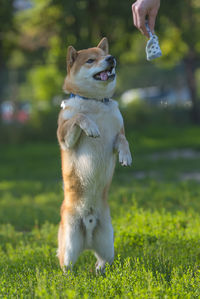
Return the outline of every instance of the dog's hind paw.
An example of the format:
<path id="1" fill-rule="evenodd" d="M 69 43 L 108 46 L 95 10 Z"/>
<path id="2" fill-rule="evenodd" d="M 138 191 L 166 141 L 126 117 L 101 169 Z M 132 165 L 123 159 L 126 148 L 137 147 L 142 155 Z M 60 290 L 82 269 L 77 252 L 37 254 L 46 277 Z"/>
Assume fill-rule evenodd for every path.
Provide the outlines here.
<path id="1" fill-rule="evenodd" d="M 132 159 L 130 151 L 125 151 L 127 152 L 123 151 L 119 151 L 119 161 L 122 166 L 131 166 L 132 162 Z"/>

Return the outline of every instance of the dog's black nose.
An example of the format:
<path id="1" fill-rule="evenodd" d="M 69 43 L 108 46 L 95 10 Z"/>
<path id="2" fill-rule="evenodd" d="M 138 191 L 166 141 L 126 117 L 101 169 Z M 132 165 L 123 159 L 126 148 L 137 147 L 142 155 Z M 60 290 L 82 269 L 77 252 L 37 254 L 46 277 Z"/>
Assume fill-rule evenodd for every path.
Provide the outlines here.
<path id="1" fill-rule="evenodd" d="M 110 63 L 114 63 L 115 59 L 115 57 L 111 55 L 109 55 L 106 59 L 106 61 Z"/>
<path id="2" fill-rule="evenodd" d="M 116 61 L 115 57 L 111 55 L 109 55 L 106 59 L 106 60 L 109 64 L 114 65 Z"/>

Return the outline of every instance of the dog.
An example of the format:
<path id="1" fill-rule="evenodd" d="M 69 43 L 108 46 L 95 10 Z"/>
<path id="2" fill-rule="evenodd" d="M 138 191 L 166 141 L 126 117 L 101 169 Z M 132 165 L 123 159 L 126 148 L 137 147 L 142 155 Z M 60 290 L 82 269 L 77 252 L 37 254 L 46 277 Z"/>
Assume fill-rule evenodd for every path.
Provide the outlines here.
<path id="1" fill-rule="evenodd" d="M 66 93 L 71 93 L 71 97 L 61 103 L 62 109 L 58 118 L 58 123 L 57 136 L 61 151 L 61 155 L 62 173 L 64 185 L 64 200 L 61 207 L 61 220 L 58 233 L 58 256 L 61 268 L 66 269 L 72 268 L 81 252 L 86 249 L 92 250 L 97 258 L 96 271 L 104 271 L 106 263 L 112 264 L 114 257 L 114 240 L 113 231 L 107 197 L 115 166 L 117 153 L 121 164 L 125 166 L 131 165 L 132 161 L 129 145 L 126 139 L 124 131 L 123 119 L 118 107 L 117 102 L 111 99 L 115 89 L 116 81 L 116 61 L 114 57 L 109 54 L 108 38 L 103 38 L 100 42 L 97 47 L 77 51 L 71 46 L 68 47 L 67 58 L 67 75 L 64 82 L 63 89 Z"/>

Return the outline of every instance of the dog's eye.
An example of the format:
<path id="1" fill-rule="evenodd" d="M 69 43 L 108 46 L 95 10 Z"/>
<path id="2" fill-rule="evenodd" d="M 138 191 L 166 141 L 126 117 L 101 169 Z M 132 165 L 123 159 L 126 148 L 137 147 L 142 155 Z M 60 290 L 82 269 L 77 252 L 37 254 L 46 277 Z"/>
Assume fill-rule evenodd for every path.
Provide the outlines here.
<path id="1" fill-rule="evenodd" d="M 92 63 L 96 60 L 93 59 L 89 59 L 85 62 L 91 64 Z"/>

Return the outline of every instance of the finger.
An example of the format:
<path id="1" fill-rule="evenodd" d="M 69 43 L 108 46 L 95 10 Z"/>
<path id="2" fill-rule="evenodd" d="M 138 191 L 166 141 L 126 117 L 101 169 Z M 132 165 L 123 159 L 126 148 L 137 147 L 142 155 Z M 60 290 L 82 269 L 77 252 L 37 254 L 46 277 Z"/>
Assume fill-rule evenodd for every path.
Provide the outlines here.
<path id="1" fill-rule="evenodd" d="M 149 37 L 149 35 L 146 28 L 145 24 L 145 20 L 146 14 L 144 10 L 139 8 L 136 12 L 137 24 L 138 29 L 146 36 Z"/>
<path id="2" fill-rule="evenodd" d="M 143 25 L 139 25 L 139 29 L 143 35 L 145 35 L 148 39 L 149 37 L 149 35 L 145 25 L 145 22 Z"/>
<path id="3" fill-rule="evenodd" d="M 132 7 L 133 21 L 134 26 L 137 27 L 137 18 L 135 10 L 135 4 L 133 4 Z"/>
<path id="4" fill-rule="evenodd" d="M 134 24 L 137 29 L 140 30 L 139 26 L 138 17 L 136 5 L 134 5 L 133 12 Z M 142 33 L 143 35 L 143 32 Z"/>
<path id="5" fill-rule="evenodd" d="M 148 20 L 148 24 L 151 32 L 154 33 L 155 22 L 157 13 L 158 12 L 152 11 L 149 13 Z"/>

